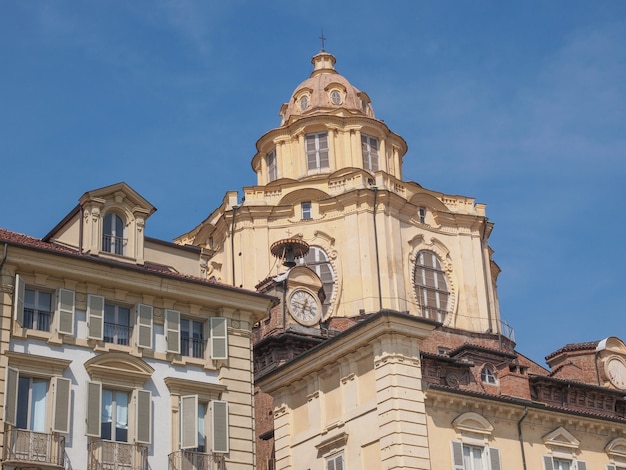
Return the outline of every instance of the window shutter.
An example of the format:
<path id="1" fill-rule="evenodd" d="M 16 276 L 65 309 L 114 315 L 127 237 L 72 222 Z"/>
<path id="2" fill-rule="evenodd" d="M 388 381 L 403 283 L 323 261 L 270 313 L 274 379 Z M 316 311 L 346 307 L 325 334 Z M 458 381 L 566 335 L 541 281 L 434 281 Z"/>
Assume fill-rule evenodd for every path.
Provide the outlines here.
<path id="1" fill-rule="evenodd" d="M 229 453 L 228 404 L 227 402 L 215 400 L 211 401 L 212 413 L 212 451 L 216 453 Z"/>
<path id="2" fill-rule="evenodd" d="M 587 466 L 585 461 L 577 461 L 577 470 L 587 470 Z"/>
<path id="3" fill-rule="evenodd" d="M 103 340 L 104 308 L 104 297 L 95 295 L 89 295 L 88 298 L 87 312 L 88 330 L 88 338 Z"/>
<path id="4" fill-rule="evenodd" d="M 463 457 L 463 448 L 462 443 L 453 441 L 451 444 L 453 470 L 464 470 Z"/>
<path id="5" fill-rule="evenodd" d="M 153 323 L 153 307 L 145 304 L 137 304 L 137 327 L 138 331 L 137 336 L 137 345 L 143 348 L 152 349 Z"/>
<path id="6" fill-rule="evenodd" d="M 16 275 L 15 280 L 14 303 L 13 305 L 14 309 L 14 317 L 21 327 L 24 323 L 24 303 L 25 287 L 25 283 L 22 278 L 18 275 Z"/>
<path id="7" fill-rule="evenodd" d="M 165 323 L 167 348 L 167 352 L 171 352 L 180 354 L 180 312 L 173 310 L 165 309 Z"/>
<path id="8" fill-rule="evenodd" d="M 52 377 L 52 383 L 55 393 L 54 397 L 53 418 L 52 431 L 67 434 L 70 432 L 70 414 L 71 380 L 66 378 L 58 377 Z"/>
<path id="9" fill-rule="evenodd" d="M 180 416 L 180 448 L 183 449 L 194 448 L 198 447 L 198 395 L 189 395 L 180 398 L 180 408 L 179 412 Z"/>
<path id="10" fill-rule="evenodd" d="M 607 464 L 606 466 L 606 470 L 616 470 L 616 466 L 615 465 Z"/>
<path id="11" fill-rule="evenodd" d="M 86 435 L 94 437 L 100 437 L 101 431 L 101 404 L 102 386 L 100 383 L 88 382 L 87 387 L 87 392 L 88 394 L 87 399 L 86 422 L 87 426 Z"/>
<path id="12" fill-rule="evenodd" d="M 15 427 L 17 419 L 17 405 L 18 393 L 19 371 L 10 367 L 6 369 L 5 390 L 5 422 Z"/>
<path id="13" fill-rule="evenodd" d="M 57 293 L 58 301 L 57 311 L 58 313 L 58 332 L 63 334 L 74 335 L 75 294 L 74 291 L 63 289 L 59 289 Z"/>
<path id="14" fill-rule="evenodd" d="M 543 457 L 544 465 L 544 470 L 554 470 L 553 460 L 551 456 L 545 456 Z"/>
<path id="15" fill-rule="evenodd" d="M 147 390 L 136 390 L 136 441 L 140 443 L 147 444 L 151 444 L 152 413 L 151 406 L 151 392 Z"/>
<path id="16" fill-rule="evenodd" d="M 211 359 L 228 359 L 228 342 L 227 319 L 223 317 L 214 317 L 210 319 L 211 331 Z"/>
<path id="17" fill-rule="evenodd" d="M 490 469 L 491 470 L 499 470 L 501 469 L 500 460 L 500 456 L 499 449 L 490 447 L 489 449 Z"/>

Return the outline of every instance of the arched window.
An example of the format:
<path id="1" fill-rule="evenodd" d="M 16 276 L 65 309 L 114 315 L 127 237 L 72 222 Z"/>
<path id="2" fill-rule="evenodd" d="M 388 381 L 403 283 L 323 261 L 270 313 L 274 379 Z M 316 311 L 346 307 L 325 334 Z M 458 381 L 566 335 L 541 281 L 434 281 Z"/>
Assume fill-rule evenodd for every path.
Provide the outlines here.
<path id="1" fill-rule="evenodd" d="M 299 258 L 299 263 L 306 266 L 315 271 L 322 281 L 324 292 L 326 296 L 323 305 L 323 312 L 326 313 L 330 305 L 334 287 L 334 275 L 331 264 L 326 253 L 322 248 L 315 246 L 311 246 L 307 255 L 303 258 Z"/>
<path id="2" fill-rule="evenodd" d="M 369 171 L 373 172 L 377 172 L 379 168 L 379 150 L 378 139 L 364 134 L 362 134 L 361 137 L 362 152 L 363 168 Z"/>
<path id="3" fill-rule="evenodd" d="M 446 276 L 442 268 L 441 263 L 437 256 L 432 252 L 424 250 L 417 253 L 414 274 L 414 282 L 418 304 L 421 308 L 423 317 L 442 322 L 443 322 L 448 311 L 449 295 L 450 297 Z"/>
<path id="4" fill-rule="evenodd" d="M 497 384 L 497 379 L 493 366 L 490 365 L 486 365 L 482 368 L 481 373 L 481 381 L 484 383 L 493 385 Z"/>
<path id="5" fill-rule="evenodd" d="M 108 212 L 104 218 L 103 234 L 102 249 L 103 251 L 120 255 L 124 254 L 125 241 L 124 234 L 124 221 L 119 215 L 113 212 Z"/>

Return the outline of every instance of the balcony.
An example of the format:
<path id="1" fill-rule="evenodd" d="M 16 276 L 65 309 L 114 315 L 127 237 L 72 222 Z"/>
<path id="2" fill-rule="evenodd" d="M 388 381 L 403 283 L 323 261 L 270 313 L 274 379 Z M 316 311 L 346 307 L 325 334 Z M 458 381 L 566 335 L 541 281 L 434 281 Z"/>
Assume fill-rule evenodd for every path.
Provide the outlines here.
<path id="1" fill-rule="evenodd" d="M 225 465 L 224 456 L 221 454 L 217 454 L 197 452 L 186 450 L 179 450 L 169 454 L 168 459 L 168 470 L 221 470 L 225 469 Z"/>
<path id="2" fill-rule="evenodd" d="M 10 427 L 5 434 L 5 440 L 3 456 L 3 468 L 10 466 L 17 468 L 30 468 L 34 467 L 44 469 L 59 469 L 64 468 L 65 442 L 65 437 L 56 433 L 52 434 L 43 433 L 14 428 Z"/>
<path id="3" fill-rule="evenodd" d="M 102 440 L 94 440 L 89 445 L 89 463 L 88 470 L 148 470 L 148 448 L 144 445 Z"/>

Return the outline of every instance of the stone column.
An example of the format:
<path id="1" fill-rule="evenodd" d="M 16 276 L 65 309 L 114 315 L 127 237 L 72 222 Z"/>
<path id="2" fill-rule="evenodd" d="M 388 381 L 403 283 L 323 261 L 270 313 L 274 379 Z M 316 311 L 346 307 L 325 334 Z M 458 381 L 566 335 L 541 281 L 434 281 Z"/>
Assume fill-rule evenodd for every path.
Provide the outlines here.
<path id="1" fill-rule="evenodd" d="M 376 383 L 376 390 L 380 441 L 381 467 L 387 470 L 408 468 L 423 470 L 431 470 L 429 451 L 424 396 L 422 388 L 419 348 L 416 339 L 397 335 L 386 334 L 380 337 L 374 347 L 374 359 Z"/>

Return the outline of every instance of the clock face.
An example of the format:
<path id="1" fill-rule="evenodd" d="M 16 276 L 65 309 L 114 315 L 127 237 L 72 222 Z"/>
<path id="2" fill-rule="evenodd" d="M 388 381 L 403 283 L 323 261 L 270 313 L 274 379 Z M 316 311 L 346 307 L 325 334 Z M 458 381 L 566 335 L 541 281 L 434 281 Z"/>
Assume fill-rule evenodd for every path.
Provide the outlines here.
<path id="1" fill-rule="evenodd" d="M 288 304 L 291 315 L 300 323 L 306 326 L 311 326 L 315 324 L 319 321 L 321 311 L 320 309 L 319 302 L 311 292 L 303 289 L 295 289 L 289 297 Z"/>
<path id="2" fill-rule="evenodd" d="M 626 363 L 622 359 L 613 357 L 607 361 L 606 366 L 606 373 L 610 381 L 615 387 L 619 389 L 626 390 Z"/>

